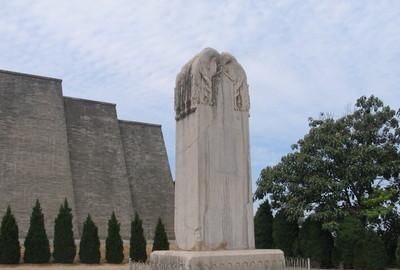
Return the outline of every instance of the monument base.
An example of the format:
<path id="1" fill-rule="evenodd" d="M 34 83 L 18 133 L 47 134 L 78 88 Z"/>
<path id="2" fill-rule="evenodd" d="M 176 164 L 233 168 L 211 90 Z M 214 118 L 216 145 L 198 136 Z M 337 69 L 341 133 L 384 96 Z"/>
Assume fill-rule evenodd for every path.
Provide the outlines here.
<path id="1" fill-rule="evenodd" d="M 229 250 L 207 251 L 156 251 L 151 253 L 150 260 L 150 269 L 153 270 L 248 270 L 285 270 L 285 261 L 283 252 L 280 250 L 272 249 L 255 250 Z"/>

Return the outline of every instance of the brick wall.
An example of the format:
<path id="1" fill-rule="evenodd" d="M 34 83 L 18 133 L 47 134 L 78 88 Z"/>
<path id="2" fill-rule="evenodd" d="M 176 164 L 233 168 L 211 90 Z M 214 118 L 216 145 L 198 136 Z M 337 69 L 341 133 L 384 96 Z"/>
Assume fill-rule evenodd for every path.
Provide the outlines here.
<path id="1" fill-rule="evenodd" d="M 169 238 L 174 240 L 174 188 L 162 133 L 161 126 L 145 123 L 118 121 L 115 104 L 65 97 L 62 94 L 61 80 L 0 70 L 0 215 L 4 215 L 7 205 L 11 205 L 18 222 L 21 238 L 25 237 L 28 228 L 31 211 L 36 199 L 40 200 L 45 215 L 46 227 L 49 238 L 53 237 L 54 221 L 61 203 L 67 197 L 73 210 L 75 235 L 79 239 L 83 223 L 89 212 L 99 228 L 100 238 L 106 238 L 107 223 L 112 211 L 115 211 L 121 224 L 121 234 L 125 240 L 130 238 L 130 222 L 136 209 L 143 220 L 144 229 L 147 240 L 152 240 L 157 220 L 160 216 L 165 224 Z"/>
<path id="2" fill-rule="evenodd" d="M 63 98 L 60 80 L 42 77 L 19 74 L 4 71 L 0 71 L 0 215 L 2 216 L 9 203 L 17 219 L 21 237 L 25 236 L 28 230 L 31 211 L 36 199 L 40 199 L 45 217 L 48 235 L 52 236 L 55 218 L 59 208 L 65 197 L 69 199 L 70 205 L 75 209 L 69 160 Z"/>
<path id="3" fill-rule="evenodd" d="M 114 104 L 105 103 L 64 97 L 68 139 L 73 181 L 79 226 L 79 231 L 82 232 L 82 224 L 89 213 L 99 228 L 99 234 L 101 238 L 105 238 L 107 233 L 107 222 L 114 210 L 121 225 L 121 235 L 125 238 L 129 238 L 132 209 L 131 195 L 128 181 L 118 122 Z"/>
<path id="4" fill-rule="evenodd" d="M 165 146 L 162 134 L 161 126 L 144 123 L 120 121 L 120 129 L 125 152 L 125 156 L 129 180 L 131 188 L 133 205 L 134 209 L 138 212 L 143 221 L 145 234 L 148 239 L 153 239 L 154 231 L 159 216 L 165 225 L 169 239 L 174 239 L 174 186 L 171 175 Z"/>

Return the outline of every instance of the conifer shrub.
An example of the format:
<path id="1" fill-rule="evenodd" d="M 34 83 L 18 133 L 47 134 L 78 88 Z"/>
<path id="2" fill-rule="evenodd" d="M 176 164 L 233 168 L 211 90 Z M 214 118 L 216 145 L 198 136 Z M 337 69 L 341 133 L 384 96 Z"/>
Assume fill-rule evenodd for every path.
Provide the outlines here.
<path id="1" fill-rule="evenodd" d="M 50 259 L 50 250 L 49 241 L 46 233 L 44 221 L 44 216 L 38 199 L 32 211 L 32 214 L 30 220 L 30 225 L 24 244 L 25 248 L 24 257 L 24 263 L 48 263 Z"/>
<path id="2" fill-rule="evenodd" d="M 310 258 L 311 262 L 311 266 L 314 268 L 329 268 L 333 266 L 331 261 L 333 248 L 333 239 L 332 235 L 328 232 L 323 230 L 321 223 L 312 219 L 312 217 L 308 217 L 302 225 L 302 226 L 299 232 L 299 240 L 300 252 L 302 256 L 306 258 Z"/>
<path id="3" fill-rule="evenodd" d="M 18 264 L 20 261 L 20 250 L 19 235 L 18 228 L 16 220 L 11 211 L 10 205 L 9 207 L 8 205 L 6 213 L 2 218 L 0 234 L 0 264 Z"/>
<path id="4" fill-rule="evenodd" d="M 276 248 L 280 249 L 284 252 L 285 256 L 298 256 L 298 232 L 299 230 L 297 222 L 288 220 L 283 211 L 279 210 L 277 213 L 273 221 L 273 241 Z"/>
<path id="5" fill-rule="evenodd" d="M 394 269 L 397 265 L 396 258 L 396 250 L 398 238 L 400 237 L 400 215 L 395 211 L 387 215 L 382 217 L 382 226 L 379 227 L 378 233 L 381 237 L 384 242 L 386 250 L 386 253 L 388 257 L 388 266 Z"/>
<path id="6" fill-rule="evenodd" d="M 396 260 L 397 266 L 400 266 L 400 236 L 397 240 L 397 245 L 395 253 Z"/>
<path id="7" fill-rule="evenodd" d="M 342 264 L 344 268 L 353 268 L 354 252 L 354 248 L 356 244 L 364 235 L 365 229 L 360 220 L 354 217 L 348 216 L 343 219 L 343 220 L 339 222 L 339 226 L 337 231 L 337 235 L 335 240 L 336 260 L 337 260 L 336 264 Z"/>
<path id="8" fill-rule="evenodd" d="M 162 222 L 161 218 L 159 218 L 156 226 L 154 239 L 152 251 L 158 250 L 169 250 L 169 243 L 167 235 L 164 224 Z"/>
<path id="9" fill-rule="evenodd" d="M 334 259 L 334 238 L 331 232 L 324 230 L 323 229 L 320 236 L 321 238 L 321 248 L 322 252 L 321 257 L 321 263 L 320 267 L 322 268 L 326 268 L 330 269 L 335 268 Z"/>
<path id="10" fill-rule="evenodd" d="M 130 257 L 133 261 L 140 262 L 146 262 L 147 258 L 146 247 L 146 240 L 144 236 L 142 224 L 142 221 L 139 216 L 137 212 L 135 214 L 134 220 L 131 224 L 131 228 L 130 249 Z"/>
<path id="11" fill-rule="evenodd" d="M 59 263 L 73 263 L 76 253 L 76 249 L 73 232 L 72 213 L 71 214 L 72 209 L 70 209 L 67 200 L 66 198 L 64 202 L 60 207 L 58 215 L 55 220 L 54 233 L 54 239 L 53 246 L 54 244 L 53 254 L 54 262 Z"/>
<path id="12" fill-rule="evenodd" d="M 386 268 L 387 258 L 384 243 L 380 237 L 378 236 L 376 232 L 370 230 L 365 232 L 363 237 L 358 240 L 354 247 L 354 258 L 353 262 L 354 268 L 358 269 L 367 270 L 382 270 Z"/>
<path id="13" fill-rule="evenodd" d="M 83 230 L 80 242 L 79 254 L 79 258 L 81 263 L 92 264 L 98 264 L 100 261 L 100 243 L 98 235 L 98 229 L 89 214 L 83 225 Z"/>
<path id="14" fill-rule="evenodd" d="M 273 239 L 272 234 L 273 230 L 273 217 L 270 205 L 268 199 L 261 204 L 257 210 L 256 214 L 254 218 L 255 240 L 255 247 L 258 249 L 270 249 L 274 247 Z"/>
<path id="15" fill-rule="evenodd" d="M 113 212 L 111 217 L 109 221 L 108 222 L 108 232 L 106 240 L 106 261 L 109 263 L 113 263 L 117 264 L 122 263 L 122 262 L 124 258 L 123 247 L 123 243 L 122 239 L 120 235 L 120 225 L 118 221 L 114 212 Z"/>

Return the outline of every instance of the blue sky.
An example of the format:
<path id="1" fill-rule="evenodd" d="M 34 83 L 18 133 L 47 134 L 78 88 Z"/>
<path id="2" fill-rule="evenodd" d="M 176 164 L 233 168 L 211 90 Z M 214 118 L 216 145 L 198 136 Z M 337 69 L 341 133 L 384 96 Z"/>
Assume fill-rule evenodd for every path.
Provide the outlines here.
<path id="1" fill-rule="evenodd" d="M 319 112 L 328 112 L 340 117 L 351 110 L 356 99 L 362 95 L 376 95 L 395 108 L 400 108 L 400 1 L 283 1 L 178 1 L 174 0 L 164 1 L 70 0 L 66 1 L 38 0 L 34 1 L 0 0 L 0 69 L 43 75 L 63 79 L 64 95 L 116 103 L 120 119 L 149 122 L 162 124 L 171 166 L 174 172 L 175 124 L 173 106 L 174 86 L 176 74 L 189 59 L 205 47 L 212 47 L 218 50 L 232 53 L 246 70 L 250 87 L 251 105 L 251 146 L 253 183 L 263 167 L 277 163 L 283 155 L 290 151 L 290 145 L 306 134 L 308 117 L 318 117 Z"/>

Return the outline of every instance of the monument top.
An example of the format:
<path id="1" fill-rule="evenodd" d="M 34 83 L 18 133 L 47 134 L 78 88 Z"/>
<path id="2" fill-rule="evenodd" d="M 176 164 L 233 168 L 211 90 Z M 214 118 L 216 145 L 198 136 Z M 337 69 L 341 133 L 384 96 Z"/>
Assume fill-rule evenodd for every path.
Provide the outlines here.
<path id="1" fill-rule="evenodd" d="M 218 95 L 216 85 L 216 80 L 223 74 L 234 83 L 233 88 L 235 96 L 235 110 L 242 111 L 249 111 L 250 106 L 246 73 L 235 57 L 228 53 L 224 52 L 220 54 L 215 49 L 209 48 L 205 48 L 185 65 L 177 76 L 175 92 L 175 104 L 176 120 L 180 120 L 196 110 L 197 106 L 201 104 L 205 105 L 216 106 L 216 98 Z"/>

